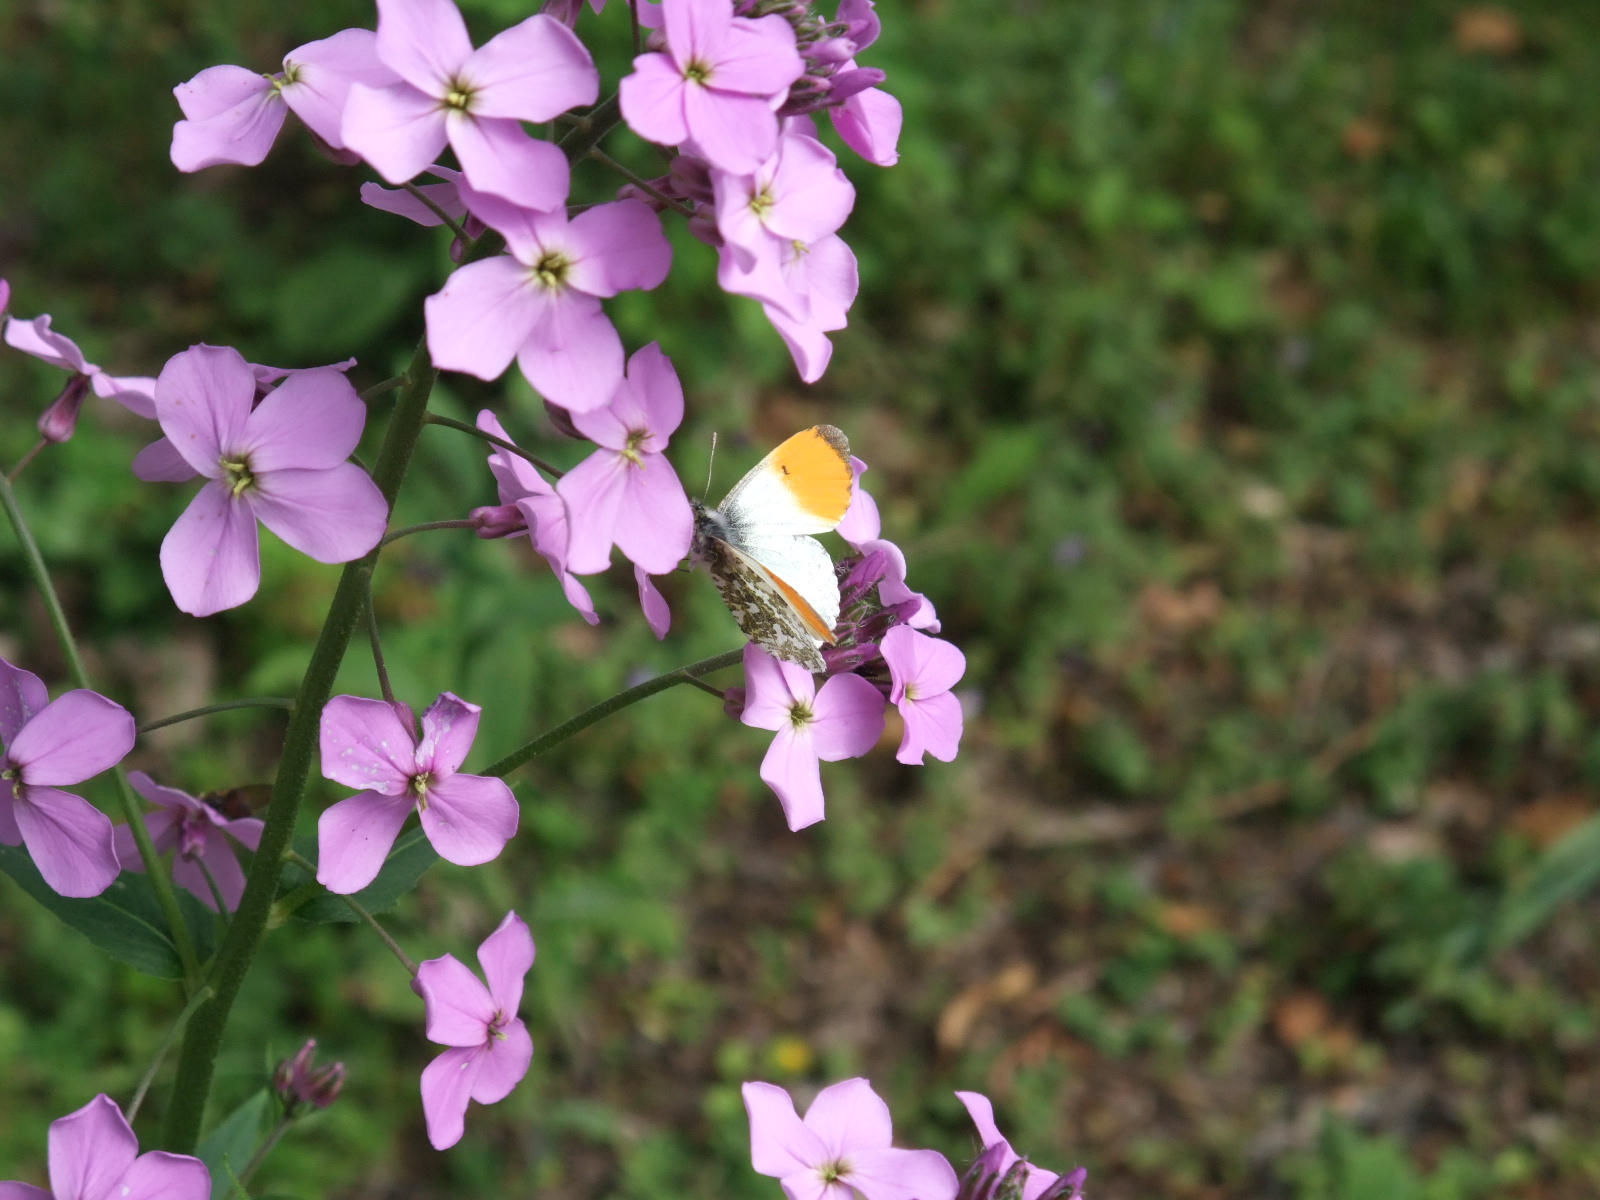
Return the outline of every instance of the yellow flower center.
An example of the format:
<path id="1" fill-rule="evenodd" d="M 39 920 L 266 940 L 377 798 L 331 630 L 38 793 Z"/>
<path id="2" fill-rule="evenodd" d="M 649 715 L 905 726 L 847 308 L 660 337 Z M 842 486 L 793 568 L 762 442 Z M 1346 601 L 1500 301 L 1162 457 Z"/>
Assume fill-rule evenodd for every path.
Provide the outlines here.
<path id="1" fill-rule="evenodd" d="M 224 457 L 218 461 L 223 470 L 224 477 L 232 497 L 237 498 L 255 485 L 255 478 L 250 468 L 249 459 L 243 455 L 233 458 Z"/>

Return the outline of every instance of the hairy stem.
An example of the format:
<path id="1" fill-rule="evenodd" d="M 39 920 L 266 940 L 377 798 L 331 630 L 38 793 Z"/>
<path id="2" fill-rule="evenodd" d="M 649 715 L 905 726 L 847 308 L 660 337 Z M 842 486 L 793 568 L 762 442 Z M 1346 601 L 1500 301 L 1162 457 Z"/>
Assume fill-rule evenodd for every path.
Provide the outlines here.
<path id="1" fill-rule="evenodd" d="M 140 724 L 137 728 L 138 733 L 143 734 L 165 727 L 221 712 L 252 708 L 275 708 L 293 711 L 295 700 L 285 697 L 255 697 L 216 703 Z"/>
<path id="2" fill-rule="evenodd" d="M 167 1110 L 163 1142 L 168 1150 L 190 1154 L 198 1140 L 217 1054 L 231 1008 L 266 931 L 283 861 L 318 750 L 321 711 L 330 697 L 339 666 L 360 621 L 364 602 L 363 571 L 370 571 L 378 552 L 376 548 L 363 559 L 346 565 L 292 712 L 259 846 L 243 894 L 209 980 L 217 995 L 194 1015 L 184 1039 L 172 1101 Z M 424 339 L 415 352 L 374 468 L 373 477 L 391 507 L 417 444 L 435 377 Z"/>
<path id="3" fill-rule="evenodd" d="M 435 414 L 428 414 L 427 423 L 447 427 L 462 432 L 517 455 L 530 463 L 553 478 L 561 478 L 564 472 L 509 441 L 487 432 L 467 423 Z"/>
<path id="4" fill-rule="evenodd" d="M 649 680 L 597 704 L 493 763 L 482 772 L 489 776 L 503 776 L 590 726 L 622 709 L 660 692 L 681 684 L 694 682 L 701 676 L 738 663 L 743 657 L 743 648 L 708 658 Z"/>
<path id="5" fill-rule="evenodd" d="M 386 534 L 379 546 L 385 546 L 401 538 L 425 531 L 452 529 L 477 529 L 477 523 L 469 519 L 456 519 L 422 523 L 398 529 Z"/>
<path id="6" fill-rule="evenodd" d="M 210 987 L 201 986 L 192 996 L 166 1033 L 138 1086 L 125 1112 L 127 1121 L 132 1124 L 144 1100 L 165 1057 L 190 1016 L 197 1007 L 212 996 Z"/>
<path id="7" fill-rule="evenodd" d="M 199 980 L 200 967 L 188 926 L 183 917 L 165 864 L 154 845 L 125 771 L 120 765 L 113 769 L 119 806 L 131 832 L 173 938 L 184 973 L 186 990 L 192 992 Z M 0 500 L 20 544 L 31 577 L 45 605 L 49 619 L 68 666 L 70 676 L 77 687 L 91 690 L 91 682 L 44 559 L 21 511 L 9 479 L 0 477 Z"/>

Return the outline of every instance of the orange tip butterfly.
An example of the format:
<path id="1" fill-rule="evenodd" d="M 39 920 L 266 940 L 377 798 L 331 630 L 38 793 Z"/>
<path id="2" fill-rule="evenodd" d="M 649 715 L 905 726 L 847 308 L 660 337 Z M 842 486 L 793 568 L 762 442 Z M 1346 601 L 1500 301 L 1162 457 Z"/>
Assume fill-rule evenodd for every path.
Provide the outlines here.
<path id="1" fill-rule="evenodd" d="M 694 558 L 707 564 L 720 594 L 745 635 L 779 659 L 793 662 L 817 674 L 826 669 L 818 647 L 835 641 L 833 630 L 839 616 L 840 593 L 831 556 L 812 535 L 835 529 L 850 505 L 853 477 L 849 446 L 843 432 L 830 425 L 818 425 L 789 437 L 743 477 L 715 510 L 695 501 Z"/>

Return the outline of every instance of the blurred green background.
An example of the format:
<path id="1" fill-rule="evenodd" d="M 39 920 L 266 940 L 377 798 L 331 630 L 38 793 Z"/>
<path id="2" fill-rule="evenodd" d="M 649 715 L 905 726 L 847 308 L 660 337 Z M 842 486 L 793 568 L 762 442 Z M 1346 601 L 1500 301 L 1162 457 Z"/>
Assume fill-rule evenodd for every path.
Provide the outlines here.
<path id="1" fill-rule="evenodd" d="M 825 1082 L 864 1072 L 891 1101 L 901 1144 L 936 1145 L 964 1166 L 975 1142 L 951 1089 L 986 1090 L 1018 1149 L 1053 1168 L 1088 1165 L 1092 1197 L 1588 1198 L 1600 1187 L 1600 690 L 1600 30 L 1592 0 L 1535 0 L 1496 9 L 1427 0 L 882 0 L 883 40 L 866 54 L 907 108 L 902 163 L 885 172 L 843 155 L 861 198 L 845 234 L 862 261 L 863 291 L 828 375 L 807 390 L 755 306 L 716 291 L 713 253 L 674 230 L 678 259 L 666 286 L 609 305 L 631 347 L 658 337 L 684 377 L 691 412 L 672 453 L 694 491 L 718 430 L 717 494 L 769 444 L 818 419 L 846 428 L 895 538 L 969 660 L 967 740 L 955 765 L 900 768 L 889 740 L 864 761 L 826 767 L 829 820 L 793 835 L 755 773 L 767 736 L 729 722 L 709 696 L 674 691 L 593 729 L 518 776 L 524 832 L 489 868 L 436 867 L 392 918 L 414 956 L 469 952 L 510 906 L 529 919 L 540 948 L 524 1010 L 539 1047 L 529 1079 L 442 1156 L 425 1145 L 415 1078 L 433 1052 L 403 971 L 360 929 L 322 926 L 275 935 L 236 1008 L 216 1091 L 218 1119 L 307 1035 L 351 1067 L 344 1099 L 291 1134 L 252 1190 L 307 1197 L 777 1197 L 749 1168 L 739 1081 L 769 1078 L 806 1098 Z M 298 367 L 356 354 L 361 387 L 399 370 L 447 266 L 444 237 L 358 205 L 361 172 L 322 161 L 293 121 L 264 167 L 178 176 L 166 159 L 175 84 L 217 61 L 269 70 L 288 48 L 373 17 L 357 0 L 0 0 L 0 263 L 18 316 L 47 312 L 109 370 L 150 373 L 192 341 L 235 344 L 252 360 Z M 155 555 L 190 488 L 137 483 L 126 464 L 150 428 L 117 409 L 90 406 L 77 437 L 30 466 L 20 491 L 105 688 L 148 718 L 228 696 L 292 691 L 336 574 L 271 543 L 257 600 L 204 623 L 174 612 Z M 738 645 L 704 574 L 667 579 L 674 632 L 656 644 L 621 573 L 597 587 L 606 623 L 590 631 L 524 548 L 436 532 L 386 551 L 376 585 L 396 687 L 415 704 L 446 687 L 486 706 L 476 764 L 642 676 Z M 42 1181 L 45 1125 L 101 1089 L 125 1101 L 179 1003 L 175 988 L 113 963 L 0 877 L 0 1175 Z M 254 712 L 146 737 L 131 763 L 190 791 L 269 779 L 281 718 Z M 430 429 L 398 507 L 403 523 L 456 516 L 493 495 L 475 443 Z M 65 673 L 9 535 L 0 539 L 0 649 L 62 688 Z M 435 407 L 461 419 L 490 404 L 518 437 L 575 462 L 515 373 L 498 385 L 448 378 Z M 11 352 L 0 358 L 0 461 L 16 460 L 61 375 Z M 584 16 L 609 84 L 625 70 L 626 21 Z M 526 0 L 464 3 L 480 37 L 531 12 Z M 373 694 L 371 664 L 355 646 L 341 688 Z M 608 145 L 641 169 L 657 160 L 624 130 Z M 585 170 L 575 190 L 599 198 L 613 185 Z M 160 1086 L 139 1127 L 154 1138 Z"/>

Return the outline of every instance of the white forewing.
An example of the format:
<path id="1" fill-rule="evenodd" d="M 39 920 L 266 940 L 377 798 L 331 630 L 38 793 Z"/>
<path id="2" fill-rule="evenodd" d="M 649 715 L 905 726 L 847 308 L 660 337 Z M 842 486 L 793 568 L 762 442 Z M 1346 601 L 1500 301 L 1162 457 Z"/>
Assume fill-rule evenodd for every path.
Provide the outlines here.
<path id="1" fill-rule="evenodd" d="M 837 623 L 840 609 L 840 595 L 832 559 L 822 544 L 809 536 L 773 535 L 763 531 L 744 537 L 735 549 L 798 593 L 821 619 L 830 633 Z"/>
<path id="2" fill-rule="evenodd" d="M 838 524 L 804 510 L 772 462 L 778 451 L 774 450 L 739 481 L 722 502 L 720 511 L 734 527 L 757 531 L 763 535 L 804 535 L 832 531 Z"/>

